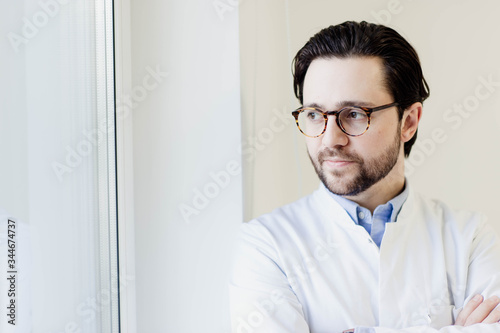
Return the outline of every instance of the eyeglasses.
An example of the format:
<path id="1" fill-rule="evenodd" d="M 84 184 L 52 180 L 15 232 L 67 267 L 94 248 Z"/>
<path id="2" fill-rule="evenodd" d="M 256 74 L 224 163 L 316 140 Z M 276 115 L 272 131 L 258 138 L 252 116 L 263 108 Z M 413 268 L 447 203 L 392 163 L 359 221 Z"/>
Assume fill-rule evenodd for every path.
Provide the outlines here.
<path id="1" fill-rule="evenodd" d="M 300 108 L 292 112 L 299 130 L 306 136 L 314 138 L 321 136 L 326 131 L 328 120 L 328 116 L 332 115 L 336 116 L 336 122 L 340 129 L 346 134 L 350 136 L 359 136 L 365 133 L 368 129 L 370 125 L 371 113 L 399 105 L 395 102 L 390 104 L 384 105 L 377 107 L 371 108 L 356 106 L 351 106 L 345 107 L 338 111 L 324 111 L 318 108 L 310 107 Z"/>

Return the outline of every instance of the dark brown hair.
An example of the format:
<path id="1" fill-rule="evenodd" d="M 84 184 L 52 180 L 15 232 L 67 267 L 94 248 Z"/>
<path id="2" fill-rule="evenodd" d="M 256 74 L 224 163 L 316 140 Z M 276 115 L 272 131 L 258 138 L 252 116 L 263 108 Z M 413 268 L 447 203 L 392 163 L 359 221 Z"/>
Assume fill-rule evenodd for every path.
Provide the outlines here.
<path id="1" fill-rule="evenodd" d="M 399 103 L 398 109 L 400 121 L 403 115 L 404 110 L 416 102 L 423 102 L 429 95 L 429 88 L 422 71 L 419 58 L 415 50 L 401 35 L 391 28 L 381 25 L 364 22 L 355 22 L 350 21 L 337 25 L 333 25 L 322 30 L 313 36 L 298 52 L 293 61 L 294 91 L 301 104 L 303 103 L 303 89 L 304 79 L 309 66 L 314 59 L 335 57 L 340 58 L 370 56 L 382 58 L 385 69 L 385 84 L 394 101 Z M 416 132 L 412 139 L 405 143 L 404 148 L 405 157 L 408 157 L 417 136 Z"/>

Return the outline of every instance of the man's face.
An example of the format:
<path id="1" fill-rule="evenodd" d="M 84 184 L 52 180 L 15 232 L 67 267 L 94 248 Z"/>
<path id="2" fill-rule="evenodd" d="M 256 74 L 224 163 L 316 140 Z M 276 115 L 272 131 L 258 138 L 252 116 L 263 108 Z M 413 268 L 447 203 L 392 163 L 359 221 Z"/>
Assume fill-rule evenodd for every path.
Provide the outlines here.
<path id="1" fill-rule="evenodd" d="M 402 159 L 403 153 L 400 135 L 401 129 L 396 106 L 372 113 L 369 130 L 361 136 L 351 137 L 342 132 L 335 120 L 335 116 L 329 116 L 327 129 L 323 135 L 317 138 L 305 138 L 310 158 L 320 179 L 330 191 L 336 194 L 346 196 L 354 196 L 363 192 L 386 177 L 393 171 L 398 159 Z M 352 105 L 370 107 L 375 107 L 395 102 L 384 85 L 383 64 L 381 59 L 373 57 L 315 59 L 308 69 L 303 86 L 304 106 L 314 106 L 326 110 L 339 110 L 345 106 Z"/>

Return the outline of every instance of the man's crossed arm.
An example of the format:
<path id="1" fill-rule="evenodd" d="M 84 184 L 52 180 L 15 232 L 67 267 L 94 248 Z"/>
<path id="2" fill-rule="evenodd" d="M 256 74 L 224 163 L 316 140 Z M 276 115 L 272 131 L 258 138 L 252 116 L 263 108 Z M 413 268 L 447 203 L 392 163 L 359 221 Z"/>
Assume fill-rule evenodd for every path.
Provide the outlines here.
<path id="1" fill-rule="evenodd" d="M 500 298 L 497 296 L 493 296 L 485 300 L 484 300 L 482 295 L 478 294 L 461 310 L 457 318 L 454 326 L 470 327 L 469 329 L 464 330 L 460 328 L 451 326 L 446 327 L 441 330 L 437 330 L 429 327 L 424 328 L 420 327 L 416 328 L 411 328 L 399 330 L 379 328 L 378 330 L 374 328 L 366 328 L 350 329 L 343 332 L 344 333 L 370 333 L 381 332 L 385 333 L 400 332 L 451 332 L 487 332 L 500 332 L 500 307 L 496 307 L 500 304 Z M 495 324 L 490 327 L 483 325 L 471 327 L 477 324 Z"/>
<path id="2" fill-rule="evenodd" d="M 497 323 L 500 321 L 500 308 L 496 307 L 500 304 L 500 298 L 497 296 L 493 296 L 485 300 L 484 301 L 482 295 L 476 295 L 463 309 L 459 314 L 455 323 L 455 325 L 464 326 L 468 326 L 479 323 L 484 323 L 488 324 Z"/>

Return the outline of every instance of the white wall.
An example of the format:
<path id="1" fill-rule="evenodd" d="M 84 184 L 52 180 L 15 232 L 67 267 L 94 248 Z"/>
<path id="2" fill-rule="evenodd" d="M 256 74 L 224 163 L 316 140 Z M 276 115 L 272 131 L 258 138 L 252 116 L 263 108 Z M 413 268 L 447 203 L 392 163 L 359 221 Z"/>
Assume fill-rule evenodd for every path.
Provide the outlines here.
<path id="1" fill-rule="evenodd" d="M 311 36 L 324 27 L 350 20 L 364 20 L 386 24 L 396 29 L 413 44 L 420 56 L 425 76 L 430 86 L 431 96 L 424 104 L 424 114 L 419 130 L 419 137 L 409 160 L 414 169 L 409 178 L 412 186 L 422 193 L 444 200 L 453 206 L 483 211 L 491 217 L 500 232 L 500 222 L 496 216 L 497 190 L 500 185 L 500 152 L 498 135 L 500 131 L 500 68 L 498 61 L 500 57 L 500 26 L 496 18 L 500 10 L 500 2 L 492 0 L 478 2 L 470 0 L 458 1 L 361 0 L 357 1 L 274 1 L 257 0 L 243 3 L 240 9 L 242 54 L 249 55 L 242 58 L 242 82 L 243 138 L 259 137 L 259 132 L 264 140 L 257 141 L 261 146 L 253 145 L 255 158 L 248 151 L 244 158 L 245 215 L 245 220 L 254 217 L 309 193 L 317 188 L 319 182 L 307 156 L 304 139 L 291 120 L 283 130 L 275 130 L 273 140 L 268 140 L 264 134 L 275 118 L 274 108 L 290 111 L 299 106 L 292 92 L 291 59 Z M 475 98 L 476 88 L 482 84 L 482 78 L 487 80 L 490 76 L 496 84 L 488 96 L 480 100 Z M 470 116 L 446 115 L 457 104 L 471 103 Z M 435 128 L 442 129 L 448 140 L 432 147 L 429 141 Z M 246 149 L 253 149 L 249 143 Z M 482 93 L 488 91 L 480 87 Z"/>
<path id="2" fill-rule="evenodd" d="M 227 281 L 231 241 L 235 231 L 242 219 L 242 201 L 241 170 L 237 170 L 241 165 L 237 149 L 241 138 L 238 31 L 238 9 L 233 7 L 219 16 L 211 1 L 194 0 L 186 1 L 137 1 L 131 1 L 132 61 L 132 100 L 137 102 L 133 109 L 134 189 L 135 204 L 137 316 L 137 332 L 229 332 Z M 169 73 L 141 98 L 140 91 L 148 75 L 151 69 Z M 213 196 L 205 202 L 194 194 L 198 191 L 208 190 Z M 222 182 L 217 186 L 210 173 L 218 174 Z M 179 209 L 183 207 L 186 211 L 184 218 Z M 228 165 L 232 175 L 227 172 Z"/>

